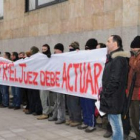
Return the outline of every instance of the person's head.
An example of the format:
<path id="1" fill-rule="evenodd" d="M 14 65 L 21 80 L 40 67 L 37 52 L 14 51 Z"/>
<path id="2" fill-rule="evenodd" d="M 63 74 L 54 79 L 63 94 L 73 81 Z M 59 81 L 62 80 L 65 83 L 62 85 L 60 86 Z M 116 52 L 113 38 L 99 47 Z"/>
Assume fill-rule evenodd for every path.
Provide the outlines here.
<path id="1" fill-rule="evenodd" d="M 26 57 L 30 57 L 31 56 L 31 52 L 29 51 L 28 51 L 24 54 L 26 54 Z"/>
<path id="2" fill-rule="evenodd" d="M 25 52 L 20 52 L 18 55 L 19 59 L 25 58 Z"/>
<path id="3" fill-rule="evenodd" d="M 96 49 L 105 48 L 106 48 L 106 45 L 102 43 L 98 43 L 98 46 L 97 44 Z"/>
<path id="4" fill-rule="evenodd" d="M 111 35 L 108 39 L 107 43 L 106 44 L 107 48 L 109 53 L 117 49 L 122 48 L 123 48 L 122 44 L 122 40 L 120 36 L 116 35 Z"/>
<path id="5" fill-rule="evenodd" d="M 16 52 L 12 52 L 11 56 L 11 60 L 14 61 L 18 60 L 18 53 Z"/>
<path id="6" fill-rule="evenodd" d="M 75 41 L 73 42 L 69 45 L 69 51 L 71 51 L 80 50 L 79 45 L 79 43 Z"/>
<path id="7" fill-rule="evenodd" d="M 132 52 L 134 53 L 138 53 L 136 52 L 140 51 L 140 36 L 136 36 L 131 43 L 130 47 Z"/>
<path id="8" fill-rule="evenodd" d="M 64 48 L 63 44 L 59 43 L 55 45 L 54 48 L 54 52 L 55 54 L 62 53 L 63 53 L 64 49 Z"/>
<path id="9" fill-rule="evenodd" d="M 92 38 L 88 40 L 85 45 L 85 50 L 89 50 L 96 49 L 96 47 L 98 44 L 97 40 L 93 38 Z"/>
<path id="10" fill-rule="evenodd" d="M 32 46 L 30 50 L 31 54 L 32 55 L 33 55 L 39 52 L 39 49 L 35 46 L 33 46 L 33 48 Z"/>
<path id="11" fill-rule="evenodd" d="M 10 60 L 11 58 L 11 54 L 9 52 L 5 52 L 3 57 Z"/>
<path id="12" fill-rule="evenodd" d="M 46 55 L 50 58 L 51 56 L 50 46 L 48 44 L 44 44 L 42 47 L 42 53 Z"/>

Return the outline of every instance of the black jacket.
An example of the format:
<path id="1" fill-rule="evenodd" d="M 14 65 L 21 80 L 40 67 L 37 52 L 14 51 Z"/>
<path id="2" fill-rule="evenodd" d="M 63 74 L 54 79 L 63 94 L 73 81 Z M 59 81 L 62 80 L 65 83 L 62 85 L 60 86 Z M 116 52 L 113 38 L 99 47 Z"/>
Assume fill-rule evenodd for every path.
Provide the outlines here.
<path id="1" fill-rule="evenodd" d="M 125 97 L 125 92 L 127 84 L 128 68 L 128 64 L 127 57 L 129 57 L 129 54 L 125 52 L 121 49 L 117 49 L 108 55 L 103 74 L 102 83 L 103 89 L 100 95 L 100 110 L 108 114 L 121 114 L 123 110 L 123 108 Z"/>

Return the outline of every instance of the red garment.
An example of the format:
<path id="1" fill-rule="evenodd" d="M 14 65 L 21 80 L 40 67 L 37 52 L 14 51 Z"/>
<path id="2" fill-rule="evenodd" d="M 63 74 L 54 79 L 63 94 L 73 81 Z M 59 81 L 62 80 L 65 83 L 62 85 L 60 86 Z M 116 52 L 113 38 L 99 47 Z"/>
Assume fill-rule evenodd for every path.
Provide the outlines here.
<path id="1" fill-rule="evenodd" d="M 129 64 L 130 65 L 130 69 L 128 77 L 128 86 L 127 90 L 129 91 L 131 84 L 133 76 L 133 75 L 136 71 L 136 77 L 135 86 L 133 92 L 132 100 L 140 100 L 140 54 L 137 55 L 139 56 L 134 57 L 136 56 L 132 56 L 130 59 Z"/>

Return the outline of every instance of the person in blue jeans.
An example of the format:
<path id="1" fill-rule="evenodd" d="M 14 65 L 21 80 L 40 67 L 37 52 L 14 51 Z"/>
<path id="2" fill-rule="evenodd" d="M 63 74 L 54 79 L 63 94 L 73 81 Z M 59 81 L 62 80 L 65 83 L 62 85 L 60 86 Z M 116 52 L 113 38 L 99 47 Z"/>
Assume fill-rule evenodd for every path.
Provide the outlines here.
<path id="1" fill-rule="evenodd" d="M 100 110 L 105 113 L 108 114 L 108 119 L 110 124 L 112 128 L 113 134 L 112 139 L 115 140 L 122 140 L 124 139 L 124 135 L 122 123 L 121 114 L 123 113 L 125 100 L 126 96 L 126 92 L 125 94 L 127 84 L 128 68 L 128 58 L 131 55 L 123 51 L 122 40 L 119 35 L 113 35 L 111 36 L 110 36 L 107 42 L 107 49 L 108 53 L 107 55 L 107 59 L 103 73 L 102 80 L 102 90 L 100 94 Z"/>
<path id="2" fill-rule="evenodd" d="M 9 105 L 9 86 L 3 85 L 2 86 L 2 103 L 1 107 L 8 107 Z"/>
<path id="3" fill-rule="evenodd" d="M 80 98 L 81 108 L 82 108 L 83 120 L 83 124 L 79 125 L 78 128 L 79 129 L 83 130 L 84 128 L 85 130 L 85 132 L 91 132 L 95 130 L 96 129 L 95 127 L 96 123 L 95 112 L 95 101 L 97 100 L 85 98 Z M 97 40 L 93 38 L 89 39 L 86 43 L 85 48 L 85 50 L 91 50 L 96 49 L 96 47 L 98 44 Z"/>
<path id="4" fill-rule="evenodd" d="M 1 107 L 8 107 L 9 105 L 9 86 L 5 85 L 1 85 L 0 88 L 0 89 L 2 96 L 2 102 Z M 9 52 L 5 52 L 3 57 L 10 60 L 11 54 Z"/>
<path id="5" fill-rule="evenodd" d="M 13 103 L 10 107 L 9 105 L 9 108 L 14 108 L 16 111 L 16 109 L 20 109 L 21 101 L 21 92 L 19 87 L 11 87 L 13 98 Z M 15 62 L 16 61 L 20 58 L 18 58 L 18 53 L 16 52 L 12 52 L 11 56 L 11 60 Z"/>
<path id="6" fill-rule="evenodd" d="M 13 98 L 13 104 L 11 108 L 13 107 L 15 110 L 18 109 L 20 109 L 21 101 L 21 95 L 20 88 L 18 87 L 11 87 Z"/>

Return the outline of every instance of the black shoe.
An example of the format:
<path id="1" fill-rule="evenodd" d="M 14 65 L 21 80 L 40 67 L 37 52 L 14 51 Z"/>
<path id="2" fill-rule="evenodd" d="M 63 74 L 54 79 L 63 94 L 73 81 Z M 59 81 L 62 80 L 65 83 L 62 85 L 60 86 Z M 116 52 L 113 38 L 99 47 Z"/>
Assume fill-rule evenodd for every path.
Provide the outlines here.
<path id="1" fill-rule="evenodd" d="M 124 135 L 124 140 L 128 140 L 129 138 L 128 139 L 129 136 L 125 134 Z"/>
<path id="2" fill-rule="evenodd" d="M 28 115 L 32 114 L 32 112 L 31 111 L 27 111 L 27 112 L 24 113 Z"/>
<path id="3" fill-rule="evenodd" d="M 108 131 L 105 131 L 107 132 L 103 135 L 103 137 L 108 138 L 112 136 L 112 132 Z"/>
<path id="4" fill-rule="evenodd" d="M 1 108 L 5 108 L 9 106 L 4 106 L 3 103 L 0 107 Z"/>
<path id="5" fill-rule="evenodd" d="M 16 110 L 20 109 L 20 106 L 18 106 L 13 109 Z"/>
<path id="6" fill-rule="evenodd" d="M 14 109 L 16 107 L 12 106 L 7 107 L 10 109 Z"/>
<path id="7" fill-rule="evenodd" d="M 42 113 L 38 113 L 35 112 L 31 114 L 35 116 L 42 115 Z"/>

